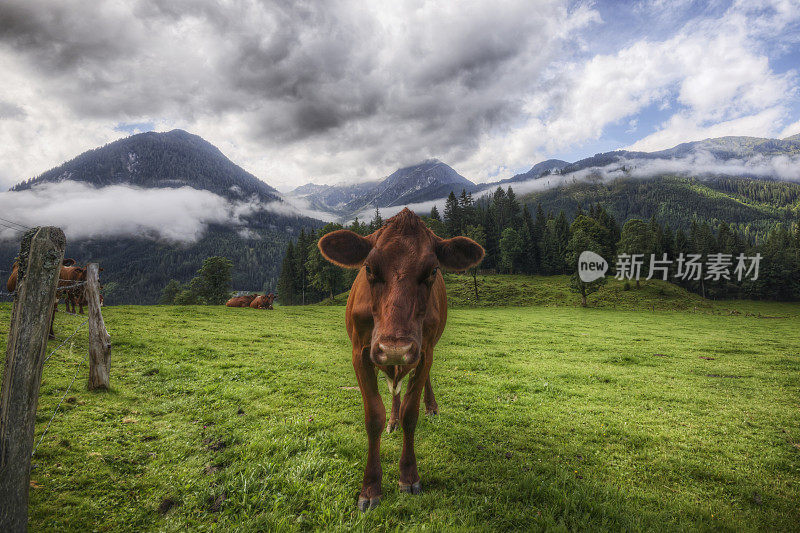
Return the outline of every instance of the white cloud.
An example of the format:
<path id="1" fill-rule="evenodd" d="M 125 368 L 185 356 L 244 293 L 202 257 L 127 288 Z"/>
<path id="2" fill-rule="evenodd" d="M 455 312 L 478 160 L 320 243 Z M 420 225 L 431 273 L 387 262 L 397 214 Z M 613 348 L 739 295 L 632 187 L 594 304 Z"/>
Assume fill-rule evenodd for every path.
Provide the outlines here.
<path id="1" fill-rule="evenodd" d="M 775 125 L 780 124 L 785 111 L 781 106 L 775 106 L 755 114 L 705 126 L 698 124 L 691 115 L 682 113 L 673 115 L 661 130 L 638 141 L 625 149 L 637 151 L 655 151 L 672 147 L 680 143 L 730 135 L 738 135 L 760 137 L 780 136 L 774 133 Z"/>
<path id="2" fill-rule="evenodd" d="M 776 135 L 786 129 L 798 73 L 775 74 L 770 64 L 771 55 L 795 44 L 800 5 L 792 0 L 758 1 L 734 0 L 722 16 L 692 19 L 663 39 L 620 43 L 614 53 L 592 55 L 592 28 L 613 25 L 588 4 L 554 0 L 495 2 L 488 0 L 461 2 L 410 0 L 376 4 L 347 0 L 317 3 L 235 0 L 224 4 L 203 0 L 142 0 L 87 3 L 78 1 L 7 0 L 0 9 L 0 189 L 40 173 L 84 151 L 122 136 L 113 127 L 120 123 L 153 122 L 159 132 L 179 127 L 205 137 L 241 166 L 272 185 L 285 188 L 308 182 L 335 183 L 378 179 L 403 165 L 438 156 L 475 181 L 503 178 L 544 158 L 598 138 L 613 124 L 631 124 L 648 105 L 674 112 L 657 130 L 633 146 L 656 148 L 718 134 Z M 640 2 L 635 9 L 660 17 L 675 7 L 674 1 Z M 636 131 L 645 133 L 647 122 L 639 118 Z"/>
<path id="3" fill-rule="evenodd" d="M 294 209 L 279 202 L 272 204 L 259 204 L 255 202 L 231 202 L 210 192 L 186 187 L 170 189 L 141 189 L 124 186 L 110 186 L 98 189 L 79 182 L 63 182 L 48 184 L 17 192 L 0 192 L 0 208 L 3 218 L 27 226 L 54 225 L 63 229 L 68 239 L 85 239 L 122 236 L 131 236 L 183 242 L 194 241 L 201 237 L 209 223 L 241 225 L 244 217 L 260 209 L 271 210 L 291 215 L 297 213 Z M 2 226 L 0 230 L 0 240 L 16 239 L 19 233 Z"/>

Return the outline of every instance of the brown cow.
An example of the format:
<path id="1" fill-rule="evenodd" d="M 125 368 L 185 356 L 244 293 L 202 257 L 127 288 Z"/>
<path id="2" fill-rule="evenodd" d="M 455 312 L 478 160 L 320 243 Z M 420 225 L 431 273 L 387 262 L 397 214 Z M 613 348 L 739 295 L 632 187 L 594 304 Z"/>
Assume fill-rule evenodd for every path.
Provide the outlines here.
<path id="1" fill-rule="evenodd" d="M 256 294 L 249 295 L 241 296 L 231 298 L 226 302 L 226 306 L 231 307 L 249 307 L 252 302 L 258 295 Z"/>
<path id="2" fill-rule="evenodd" d="M 392 407 L 388 430 L 396 429 L 399 420 L 403 430 L 403 446 L 399 463 L 399 485 L 402 492 L 418 494 L 422 491 L 414 449 L 414 434 L 419 413 L 420 396 L 423 390 L 427 414 L 436 414 L 438 410 L 429 377 L 434 347 L 444 330 L 447 313 L 446 291 L 440 267 L 452 270 L 464 270 L 479 263 L 484 255 L 483 247 L 465 237 L 441 239 L 428 229 L 417 215 L 405 208 L 371 235 L 364 237 L 347 230 L 339 230 L 321 237 L 318 247 L 326 259 L 340 266 L 360 269 L 351 289 L 346 308 L 346 327 L 353 346 L 352 361 L 362 395 L 368 441 L 368 455 L 358 506 L 361 511 L 373 508 L 380 503 L 382 474 L 379 451 L 381 434 L 386 424 L 386 413 L 377 385 L 377 371 L 385 372 L 392 399 Z M 401 381 L 406 374 L 410 376 L 405 397 L 400 401 Z"/>
<path id="3" fill-rule="evenodd" d="M 12 271 L 7 283 L 7 291 L 11 293 L 15 292 L 18 279 L 18 262 L 15 262 L 12 267 Z M 74 268 L 75 260 L 70 258 L 66 258 L 62 260 L 62 265 L 60 272 L 58 285 L 62 287 L 62 283 L 61 279 L 68 275 L 69 269 Z M 52 314 L 49 335 L 49 336 L 54 339 L 53 322 L 58 303 L 59 293 L 57 289 L 57 295 Z M 84 281 L 85 279 L 85 272 L 84 274 Z"/>
<path id="4" fill-rule="evenodd" d="M 76 304 L 78 305 L 80 314 L 83 314 L 83 307 L 85 304 L 85 294 L 84 296 L 86 276 L 87 271 L 85 267 L 67 266 L 61 268 L 60 276 L 58 285 L 60 294 L 64 295 L 65 299 L 65 305 L 67 312 L 76 313 Z"/>
<path id="5" fill-rule="evenodd" d="M 256 309 L 264 309 L 273 310 L 273 303 L 275 296 L 273 293 L 270 293 L 266 295 L 259 295 L 251 302 L 250 307 Z"/>
<path id="6" fill-rule="evenodd" d="M 12 293 L 15 291 L 17 282 L 18 274 L 18 260 L 13 263 L 11 274 L 7 282 L 7 292 Z M 63 273 L 64 269 L 63 267 L 70 267 L 75 264 L 75 260 L 70 258 L 65 258 L 62 262 L 62 267 L 61 272 Z"/>

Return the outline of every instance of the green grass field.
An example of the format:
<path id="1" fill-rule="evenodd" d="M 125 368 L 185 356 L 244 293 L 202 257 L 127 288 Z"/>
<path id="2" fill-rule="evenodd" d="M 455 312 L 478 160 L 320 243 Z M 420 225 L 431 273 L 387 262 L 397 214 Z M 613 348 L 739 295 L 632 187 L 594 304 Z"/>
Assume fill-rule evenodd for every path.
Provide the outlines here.
<path id="1" fill-rule="evenodd" d="M 420 417 L 416 449 L 425 493 L 419 497 L 399 493 L 397 483 L 401 433 L 383 437 L 384 499 L 379 508 L 362 515 L 355 509 L 367 450 L 363 416 L 340 306 L 277 307 L 274 312 L 217 307 L 108 307 L 103 310 L 112 340 L 112 392 L 86 392 L 85 339 L 56 353 L 44 370 L 37 424 L 37 439 L 78 367 L 79 376 L 33 460 L 30 521 L 32 531 L 207 530 L 636 530 L 798 530 L 800 508 L 800 305 L 728 302 L 654 311 L 643 299 L 647 293 L 630 294 L 646 309 L 635 310 L 621 290 L 612 307 L 582 309 L 570 306 L 454 308 L 435 356 L 432 380 L 441 412 L 436 418 Z M 56 333 L 63 336 L 82 320 L 59 314 Z M 0 304 L 0 347 L 4 348 L 10 305 Z M 452 280 L 454 300 L 461 289 Z"/>

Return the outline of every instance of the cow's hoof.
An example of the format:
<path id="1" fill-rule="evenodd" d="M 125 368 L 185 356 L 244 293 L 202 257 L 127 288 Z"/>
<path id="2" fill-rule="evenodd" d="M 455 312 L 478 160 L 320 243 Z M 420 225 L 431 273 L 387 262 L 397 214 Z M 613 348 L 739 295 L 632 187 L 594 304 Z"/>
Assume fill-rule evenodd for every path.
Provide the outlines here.
<path id="1" fill-rule="evenodd" d="M 390 420 L 388 424 L 386 429 L 387 433 L 391 433 L 398 429 L 399 427 L 399 421 L 397 420 Z"/>
<path id="2" fill-rule="evenodd" d="M 431 407 L 426 407 L 426 415 L 439 415 L 438 406 L 433 406 Z"/>
<path id="3" fill-rule="evenodd" d="M 381 497 L 377 496 L 371 498 L 367 498 L 362 496 L 363 497 L 359 497 L 358 503 L 358 507 L 361 512 L 365 512 L 368 510 L 373 509 L 379 505 Z"/>
<path id="4" fill-rule="evenodd" d="M 408 493 L 415 495 L 418 495 L 422 493 L 422 489 L 421 482 L 419 481 L 412 484 L 408 484 L 401 482 L 399 484 L 399 488 L 401 492 Z"/>

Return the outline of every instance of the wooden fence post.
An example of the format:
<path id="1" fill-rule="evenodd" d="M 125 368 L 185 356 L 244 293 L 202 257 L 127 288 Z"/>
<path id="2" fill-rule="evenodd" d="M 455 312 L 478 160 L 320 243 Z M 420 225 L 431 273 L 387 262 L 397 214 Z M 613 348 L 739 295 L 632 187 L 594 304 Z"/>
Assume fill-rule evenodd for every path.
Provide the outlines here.
<path id="1" fill-rule="evenodd" d="M 91 390 L 99 389 L 106 390 L 110 388 L 110 337 L 106 329 L 101 312 L 100 299 L 99 268 L 97 263 L 88 263 L 87 270 L 85 292 L 88 306 L 89 352 L 90 367 L 87 388 Z"/>
<path id="2" fill-rule="evenodd" d="M 35 419 L 42 371 L 58 281 L 66 243 L 64 233 L 57 227 L 41 227 L 28 231 L 23 238 L 20 250 L 19 276 L 11 318 L 0 399 L 0 531 L 16 532 L 27 531 L 28 499 Z"/>

